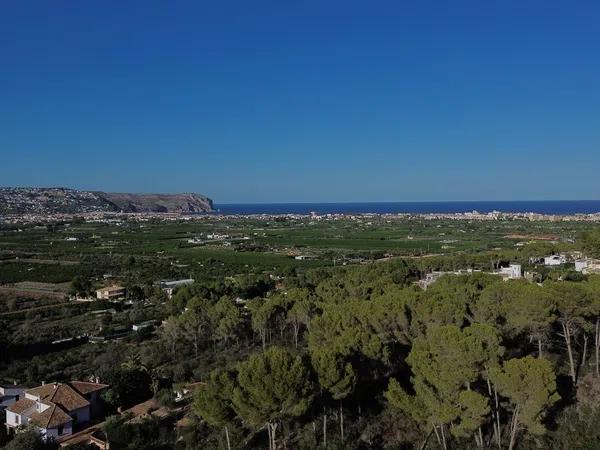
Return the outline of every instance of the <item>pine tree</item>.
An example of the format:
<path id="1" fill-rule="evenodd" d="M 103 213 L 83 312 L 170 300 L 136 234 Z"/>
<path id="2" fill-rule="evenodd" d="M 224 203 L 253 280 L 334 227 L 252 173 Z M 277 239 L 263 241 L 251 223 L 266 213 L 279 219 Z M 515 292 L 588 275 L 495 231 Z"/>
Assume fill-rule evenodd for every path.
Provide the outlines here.
<path id="1" fill-rule="evenodd" d="M 509 450 L 515 447 L 519 429 L 525 429 L 533 435 L 542 435 L 546 430 L 542 422 L 548 410 L 560 397 L 556 390 L 556 378 L 551 363 L 544 358 L 534 358 L 530 356 L 518 359 L 512 359 L 505 362 L 502 368 L 495 368 L 491 370 L 492 380 L 497 387 L 500 394 L 509 400 L 509 407 L 512 411 L 511 419 L 509 428 L 510 436 Z"/>
<path id="2" fill-rule="evenodd" d="M 249 425 L 254 428 L 259 429 L 266 426 L 269 436 L 269 449 L 276 449 L 276 430 L 281 422 L 303 415 L 311 405 L 313 398 L 313 386 L 308 369 L 300 356 L 294 356 L 287 350 L 277 347 L 273 347 L 264 353 L 252 355 L 238 366 L 237 385 L 233 392 L 233 407 L 237 414 Z"/>

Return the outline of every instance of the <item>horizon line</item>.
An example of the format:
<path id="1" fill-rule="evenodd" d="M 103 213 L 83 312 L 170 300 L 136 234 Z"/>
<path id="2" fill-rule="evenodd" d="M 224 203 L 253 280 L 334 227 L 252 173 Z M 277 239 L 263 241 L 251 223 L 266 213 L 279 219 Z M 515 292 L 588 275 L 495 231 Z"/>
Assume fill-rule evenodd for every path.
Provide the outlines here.
<path id="1" fill-rule="evenodd" d="M 508 203 L 517 203 L 540 202 L 552 203 L 553 202 L 598 202 L 600 199 L 549 199 L 543 200 L 530 199 L 526 200 L 413 200 L 391 201 L 270 201 L 248 202 L 218 202 L 213 200 L 213 205 L 276 205 L 280 204 L 291 205 L 304 205 L 319 204 L 324 205 L 347 204 L 387 204 L 410 203 L 416 204 L 421 203 Z"/>

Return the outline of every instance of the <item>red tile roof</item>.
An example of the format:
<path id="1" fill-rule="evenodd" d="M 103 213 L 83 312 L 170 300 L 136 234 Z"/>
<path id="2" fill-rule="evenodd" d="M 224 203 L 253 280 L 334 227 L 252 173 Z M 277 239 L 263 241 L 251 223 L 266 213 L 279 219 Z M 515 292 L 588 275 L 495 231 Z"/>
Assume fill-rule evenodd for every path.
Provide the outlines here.
<path id="1" fill-rule="evenodd" d="M 35 405 L 36 402 L 27 398 L 22 398 L 18 400 L 18 401 L 6 408 L 9 411 L 17 414 L 21 414 Z"/>
<path id="2" fill-rule="evenodd" d="M 62 425 L 72 422 L 73 419 L 57 405 L 53 405 L 40 413 L 36 411 L 31 415 L 30 420 L 32 423 L 42 428 L 55 428 Z"/>
<path id="3" fill-rule="evenodd" d="M 72 381 L 68 384 L 80 393 L 84 395 L 93 392 L 99 391 L 109 387 L 109 385 L 105 384 L 91 382 L 79 381 Z"/>
<path id="4" fill-rule="evenodd" d="M 39 397 L 42 402 L 50 402 L 58 405 L 68 412 L 91 405 L 82 395 L 69 385 L 61 383 L 51 383 L 27 390 L 25 393 Z"/>
<path id="5" fill-rule="evenodd" d="M 48 406 L 44 411 L 40 412 L 34 409 L 29 418 L 32 423 L 42 428 L 55 428 L 73 421 L 72 417 L 68 413 L 72 411 L 86 407 L 90 405 L 83 395 L 93 392 L 99 391 L 108 387 L 108 385 L 98 383 L 77 381 L 74 381 L 69 384 L 57 383 L 45 384 L 25 391 L 26 394 L 37 397 L 41 403 Z M 35 407 L 37 401 L 25 397 L 16 402 L 7 409 L 12 412 L 22 414 Z"/>

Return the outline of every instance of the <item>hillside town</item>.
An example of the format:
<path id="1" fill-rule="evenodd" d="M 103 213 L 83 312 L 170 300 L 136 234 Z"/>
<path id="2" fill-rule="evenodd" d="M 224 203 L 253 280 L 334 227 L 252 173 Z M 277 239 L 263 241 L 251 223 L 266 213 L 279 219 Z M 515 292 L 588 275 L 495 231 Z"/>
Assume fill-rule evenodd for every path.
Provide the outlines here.
<path id="1" fill-rule="evenodd" d="M 195 213 L 208 212 L 212 210 L 212 200 L 202 195 L 190 193 L 182 194 L 145 194 L 111 193 L 95 191 L 85 191 L 59 187 L 53 188 L 29 187 L 0 187 L 0 216 L 5 215 L 27 218 L 50 216 L 59 217 L 72 217 L 78 215 L 113 213 L 117 212 L 162 213 Z"/>

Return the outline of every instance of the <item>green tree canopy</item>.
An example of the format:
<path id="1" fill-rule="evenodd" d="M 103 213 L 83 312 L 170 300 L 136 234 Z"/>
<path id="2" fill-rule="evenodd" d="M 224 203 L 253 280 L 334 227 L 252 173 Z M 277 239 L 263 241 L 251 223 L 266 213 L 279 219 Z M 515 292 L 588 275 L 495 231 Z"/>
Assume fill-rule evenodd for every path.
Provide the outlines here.
<path id="1" fill-rule="evenodd" d="M 214 370 L 210 375 L 208 382 L 196 391 L 193 404 L 193 410 L 195 414 L 202 418 L 213 427 L 217 427 L 226 425 L 236 416 L 232 406 L 232 399 L 235 386 L 235 372 Z"/>
<path id="2" fill-rule="evenodd" d="M 444 427 L 450 424 L 452 434 L 459 437 L 471 435 L 481 426 L 489 412 L 488 400 L 485 396 L 474 390 L 473 384 L 490 368 L 496 365 L 499 358 L 503 352 L 497 332 L 490 326 L 477 324 L 462 330 L 453 324 L 429 329 L 424 337 L 416 338 L 407 360 L 413 371 L 412 384 L 415 394 L 411 395 L 395 380 L 391 379 L 386 396 L 392 405 L 407 412 L 424 425 L 433 426 L 436 431 L 440 429 L 443 444 L 445 447 Z"/>
<path id="3" fill-rule="evenodd" d="M 230 339 L 235 337 L 240 330 L 244 321 L 240 309 L 232 298 L 224 296 L 213 306 L 209 312 L 209 315 L 212 323 L 212 327 L 215 339 L 220 340 L 227 344 Z"/>
<path id="4" fill-rule="evenodd" d="M 548 410 L 560 397 L 557 392 L 555 375 L 551 363 L 544 358 L 534 358 L 530 356 L 518 359 L 512 359 L 505 362 L 502 368 L 492 369 L 491 374 L 492 381 L 497 387 L 500 394 L 508 399 L 512 413 L 512 418 L 510 426 L 510 440 L 509 449 L 514 448 L 518 431 L 522 428 L 535 435 L 543 434 L 546 430 L 542 422 Z"/>
<path id="5" fill-rule="evenodd" d="M 313 398 L 313 385 L 309 371 L 301 357 L 292 355 L 289 351 L 278 347 L 273 347 L 264 353 L 251 355 L 247 360 L 239 364 L 238 368 L 237 385 L 233 392 L 233 407 L 237 414 L 250 426 L 257 429 L 267 426 L 270 438 L 270 447 L 275 448 L 275 433 L 279 423 L 303 415 L 311 405 Z"/>

